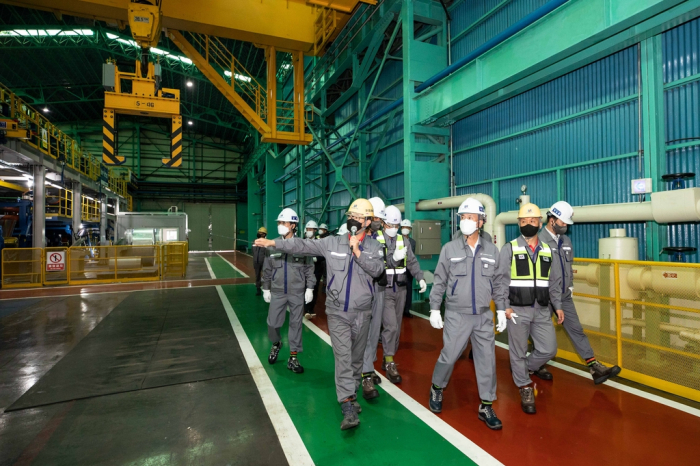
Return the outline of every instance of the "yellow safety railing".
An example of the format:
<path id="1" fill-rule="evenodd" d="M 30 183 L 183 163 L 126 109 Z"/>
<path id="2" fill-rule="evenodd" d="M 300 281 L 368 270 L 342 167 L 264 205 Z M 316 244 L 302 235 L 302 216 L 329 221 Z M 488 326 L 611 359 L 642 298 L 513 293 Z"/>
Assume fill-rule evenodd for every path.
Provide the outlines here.
<path id="1" fill-rule="evenodd" d="M 85 222 L 100 222 L 101 207 L 101 203 L 94 199 L 84 195 L 81 195 L 81 220 Z"/>
<path id="2" fill-rule="evenodd" d="M 131 195 L 127 194 L 126 195 L 127 205 L 127 209 L 129 212 L 133 212 L 133 198 Z"/>
<path id="3" fill-rule="evenodd" d="M 70 270 L 69 251 L 69 247 L 52 247 L 44 248 L 42 255 L 43 262 L 42 269 L 42 285 L 54 285 L 69 284 Z"/>
<path id="4" fill-rule="evenodd" d="M 88 152 L 83 150 L 77 142 L 65 134 L 40 113 L 27 104 L 4 85 L 0 84 L 0 102 L 9 106 L 11 118 L 18 121 L 20 128 L 29 129 L 31 137 L 24 142 L 47 155 L 62 162 L 93 180 L 98 180 L 100 173 L 100 162 Z"/>
<path id="5" fill-rule="evenodd" d="M 188 242 L 169 242 L 167 243 L 160 243 L 162 260 L 161 263 L 161 274 L 163 278 L 174 277 L 180 277 L 185 278 L 188 264 Z"/>
<path id="6" fill-rule="evenodd" d="M 59 216 L 71 218 L 73 210 L 73 192 L 64 188 L 60 188 L 51 186 L 47 186 L 45 190 L 45 212 L 47 217 Z"/>
<path id="7" fill-rule="evenodd" d="M 2 250 L 2 288 L 15 288 L 38 287 L 42 286 L 43 254 L 43 248 L 6 248 Z"/>
<path id="8" fill-rule="evenodd" d="M 700 264 L 589 259 L 575 259 L 574 299 L 579 317 L 596 355 L 602 362 L 619 365 L 622 370 L 620 376 L 645 385 L 700 402 Z M 582 362 L 562 326 L 556 326 L 559 357 L 575 362 Z"/>
<path id="9" fill-rule="evenodd" d="M 160 260 L 160 248 L 154 245 L 138 246 L 125 245 L 124 246 L 70 247 L 69 252 L 69 284 L 93 284 L 160 280 L 161 265 Z"/>
<path id="10" fill-rule="evenodd" d="M 127 192 L 127 181 L 120 172 L 115 171 L 111 167 L 109 171 L 108 182 L 108 187 L 112 192 L 126 198 Z"/>

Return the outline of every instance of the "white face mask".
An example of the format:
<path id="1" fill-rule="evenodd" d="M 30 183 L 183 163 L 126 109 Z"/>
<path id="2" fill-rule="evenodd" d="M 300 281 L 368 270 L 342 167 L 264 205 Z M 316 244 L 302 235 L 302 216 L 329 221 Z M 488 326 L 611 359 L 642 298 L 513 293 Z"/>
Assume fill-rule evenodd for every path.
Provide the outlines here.
<path id="1" fill-rule="evenodd" d="M 464 219 L 460 221 L 460 229 L 462 233 L 463 234 L 468 236 L 474 233 L 477 229 L 477 224 L 474 220 Z"/>
<path id="2" fill-rule="evenodd" d="M 407 236 L 410 234 L 411 230 L 407 228 L 404 228 L 401 230 L 402 234 L 402 235 Z"/>
<path id="3" fill-rule="evenodd" d="M 305 233 L 306 238 L 311 239 L 314 237 L 314 232 L 312 231 L 308 231 L 308 229 Z"/>
<path id="4" fill-rule="evenodd" d="M 290 229 L 287 226 L 283 225 L 279 225 L 278 224 L 277 229 L 279 235 L 284 237 L 285 236 L 289 233 Z"/>
<path id="5" fill-rule="evenodd" d="M 387 236 L 392 237 L 392 238 L 396 236 L 398 232 L 398 228 L 385 228 L 384 231 L 387 235 Z"/>

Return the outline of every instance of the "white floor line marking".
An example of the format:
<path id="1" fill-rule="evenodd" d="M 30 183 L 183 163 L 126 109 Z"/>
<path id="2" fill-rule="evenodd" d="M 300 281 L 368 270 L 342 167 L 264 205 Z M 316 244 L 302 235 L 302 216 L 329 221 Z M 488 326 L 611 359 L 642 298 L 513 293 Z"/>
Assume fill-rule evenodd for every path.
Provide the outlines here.
<path id="1" fill-rule="evenodd" d="M 212 269 L 208 260 L 208 258 L 204 258 L 207 268 L 211 278 L 216 279 L 216 277 Z"/>
<path id="2" fill-rule="evenodd" d="M 700 418 L 700 410 L 657 395 L 646 392 L 642 390 L 619 383 L 613 380 L 609 380 L 600 385 L 605 385 L 658 403 L 663 405 L 695 416 Z M 591 382 L 590 373 L 581 369 L 576 368 L 554 361 L 549 361 L 547 364 L 562 370 L 585 378 Z M 495 343 L 498 347 L 509 350 L 509 345 L 496 341 Z"/>
<path id="3" fill-rule="evenodd" d="M 251 343 L 244 330 L 221 286 L 216 286 L 217 291 L 231 323 L 233 330 L 262 399 L 290 466 L 296 466 L 315 465 L 270 379 L 253 348 Z"/>
<path id="4" fill-rule="evenodd" d="M 218 256 L 223 260 L 228 263 L 231 267 L 239 273 L 245 278 L 249 278 L 249 276 L 239 269 L 232 263 L 226 259 L 217 252 L 217 256 Z"/>
<path id="5" fill-rule="evenodd" d="M 429 317 L 417 312 L 410 310 L 410 314 L 415 316 L 418 317 L 422 318 L 426 320 L 430 320 L 430 318 Z"/>
<path id="6" fill-rule="evenodd" d="M 503 465 L 484 450 L 463 435 L 447 423 L 430 411 L 389 381 L 382 375 L 378 374 L 382 381 L 381 387 L 391 396 L 432 429 L 478 465 Z M 309 320 L 304 320 L 304 324 L 324 341 L 330 345 L 330 336 L 324 332 Z M 426 398 L 428 395 L 428 391 L 426 391 Z"/>

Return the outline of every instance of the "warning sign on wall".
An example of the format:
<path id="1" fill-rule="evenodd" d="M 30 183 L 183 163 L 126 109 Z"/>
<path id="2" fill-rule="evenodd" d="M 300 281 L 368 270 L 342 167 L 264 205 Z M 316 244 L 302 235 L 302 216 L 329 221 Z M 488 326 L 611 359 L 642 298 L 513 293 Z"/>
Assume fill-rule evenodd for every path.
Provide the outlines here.
<path id="1" fill-rule="evenodd" d="M 46 259 L 46 271 L 48 272 L 65 271 L 65 251 L 48 251 Z"/>

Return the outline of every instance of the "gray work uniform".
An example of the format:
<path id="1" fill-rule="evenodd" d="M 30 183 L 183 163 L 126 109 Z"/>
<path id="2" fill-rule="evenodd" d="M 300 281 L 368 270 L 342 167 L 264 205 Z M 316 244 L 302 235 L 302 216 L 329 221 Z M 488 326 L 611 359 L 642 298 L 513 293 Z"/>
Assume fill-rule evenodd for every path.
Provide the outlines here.
<path id="1" fill-rule="evenodd" d="M 443 297 L 446 294 L 443 336 L 443 347 L 433 372 L 432 383 L 443 388 L 447 386 L 455 363 L 464 351 L 471 336 L 479 395 L 482 400 L 491 401 L 496 400 L 496 378 L 495 337 L 493 315 L 490 306 L 492 297 L 496 304 L 497 309 L 505 309 L 503 299 L 508 281 L 502 270 L 498 270 L 499 252 L 494 244 L 479 240 L 473 253 L 463 235 L 443 246 L 434 275 L 434 280 L 430 296 L 430 310 L 440 309 Z"/>
<path id="2" fill-rule="evenodd" d="M 557 349 L 556 335 L 549 306 L 541 306 L 537 300 L 530 306 L 515 306 L 510 304 L 509 295 L 509 287 L 505 286 L 500 301 L 505 301 L 506 309 L 511 308 L 518 317 L 508 320 L 507 324 L 510 360 L 513 379 L 517 387 L 522 387 L 532 383 L 528 371 L 536 371 L 556 355 Z M 561 283 L 562 277 L 560 268 L 551 266 L 549 277 L 549 297 L 551 305 L 556 309 L 561 309 Z M 498 265 L 498 272 L 507 276 L 506 282 L 509 284 L 512 256 L 512 243 L 505 244 L 501 250 Z M 519 246 L 526 248 L 531 261 L 536 261 L 541 247 L 540 243 L 535 252 L 531 250 L 524 237 L 520 236 L 517 240 Z M 532 338 L 535 348 L 528 357 L 528 338 Z"/>
<path id="3" fill-rule="evenodd" d="M 565 235 L 561 235 L 556 239 L 545 227 L 540 231 L 539 236 L 540 240 L 548 244 L 552 250 L 553 260 L 552 267 L 560 267 L 562 274 L 562 281 L 561 285 L 562 299 L 561 308 L 564 312 L 565 318 L 563 326 L 570 338 L 573 345 L 580 357 L 586 360 L 590 359 L 594 357 L 594 353 L 588 338 L 585 334 L 578 316 L 573 299 L 573 271 L 574 249 L 569 237 Z"/>
<path id="4" fill-rule="evenodd" d="M 375 294 L 373 280 L 381 274 L 383 267 L 379 243 L 366 235 L 360 245 L 361 253 L 359 258 L 352 253 L 349 244 L 349 235 L 343 235 L 314 240 L 304 240 L 297 238 L 282 241 L 276 240 L 276 249 L 289 253 L 311 256 L 322 256 L 326 258 L 327 273 L 326 296 L 326 311 L 333 350 L 335 358 L 335 378 L 338 403 L 354 396 L 361 381 L 362 360 L 366 345 L 372 307 Z"/>
<path id="5" fill-rule="evenodd" d="M 290 313 L 288 334 L 290 351 L 303 352 L 302 339 L 302 323 L 304 312 L 304 305 L 305 289 L 314 287 L 316 281 L 312 259 L 301 255 L 289 254 L 272 248 L 267 251 L 263 271 L 263 289 L 271 291 L 271 301 L 269 307 L 267 322 L 269 339 L 274 343 L 281 341 L 280 330 L 285 320 L 287 307 L 289 307 Z M 282 240 L 281 236 L 276 241 Z"/>

